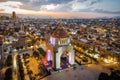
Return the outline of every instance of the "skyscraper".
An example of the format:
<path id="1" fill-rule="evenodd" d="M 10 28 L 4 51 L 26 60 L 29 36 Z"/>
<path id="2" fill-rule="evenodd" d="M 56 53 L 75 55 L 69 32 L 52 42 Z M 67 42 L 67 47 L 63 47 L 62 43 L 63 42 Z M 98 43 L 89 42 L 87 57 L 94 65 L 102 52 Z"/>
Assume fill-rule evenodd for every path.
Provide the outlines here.
<path id="1" fill-rule="evenodd" d="M 12 13 L 12 20 L 15 21 L 16 21 L 16 14 L 14 10 Z"/>

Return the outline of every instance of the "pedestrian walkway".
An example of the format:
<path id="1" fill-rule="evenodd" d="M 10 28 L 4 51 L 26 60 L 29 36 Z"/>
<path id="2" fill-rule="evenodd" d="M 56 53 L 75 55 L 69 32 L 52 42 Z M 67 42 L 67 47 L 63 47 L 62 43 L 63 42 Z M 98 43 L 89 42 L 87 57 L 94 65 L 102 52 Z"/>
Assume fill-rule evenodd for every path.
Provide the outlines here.
<path id="1" fill-rule="evenodd" d="M 51 75 L 46 77 L 45 80 L 98 80 L 98 79 L 100 72 L 107 71 L 106 67 L 105 69 L 103 68 L 102 67 L 102 66 L 94 64 L 93 63 L 91 67 L 87 65 L 83 65 L 79 66 L 80 65 L 75 66 L 78 67 L 76 69 L 70 68 L 65 69 L 60 71 L 52 72 L 52 74 Z M 98 71 L 96 68 L 94 70 L 94 66 L 95 68 L 96 66 L 100 66 L 99 67 Z"/>

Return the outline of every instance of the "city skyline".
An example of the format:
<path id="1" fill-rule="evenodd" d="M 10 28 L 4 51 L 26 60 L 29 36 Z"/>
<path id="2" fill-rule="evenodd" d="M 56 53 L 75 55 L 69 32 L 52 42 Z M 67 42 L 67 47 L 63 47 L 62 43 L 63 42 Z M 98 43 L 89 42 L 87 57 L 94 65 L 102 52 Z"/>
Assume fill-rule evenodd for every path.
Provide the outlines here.
<path id="1" fill-rule="evenodd" d="M 35 16 L 45 16 L 58 17 L 67 18 L 71 17 L 84 18 L 88 18 L 105 17 L 109 17 L 120 16 L 120 10 L 119 6 L 120 0 L 113 0 L 115 1 L 111 0 L 0 0 L 0 13 L 12 13 L 12 11 L 14 11 L 18 14 L 30 15 Z"/>

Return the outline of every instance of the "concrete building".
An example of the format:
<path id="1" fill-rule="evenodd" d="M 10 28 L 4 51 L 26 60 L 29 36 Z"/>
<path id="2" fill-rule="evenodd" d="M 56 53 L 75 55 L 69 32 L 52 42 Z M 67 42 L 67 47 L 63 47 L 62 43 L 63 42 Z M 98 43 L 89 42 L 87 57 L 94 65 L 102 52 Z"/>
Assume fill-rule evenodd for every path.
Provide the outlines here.
<path id="1" fill-rule="evenodd" d="M 12 47 L 15 48 L 21 48 L 25 46 L 26 35 L 24 31 L 24 28 L 21 24 L 21 28 L 18 33 L 15 34 L 16 41 L 15 39 L 12 43 Z"/>

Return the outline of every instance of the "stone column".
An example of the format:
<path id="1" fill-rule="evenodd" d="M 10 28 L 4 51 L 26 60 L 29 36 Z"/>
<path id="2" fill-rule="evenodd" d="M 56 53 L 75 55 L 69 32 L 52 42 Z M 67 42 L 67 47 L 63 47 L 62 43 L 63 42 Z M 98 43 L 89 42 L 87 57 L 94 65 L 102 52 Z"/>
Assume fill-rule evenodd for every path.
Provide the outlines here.
<path id="1" fill-rule="evenodd" d="M 73 52 L 69 52 L 69 62 L 72 66 L 74 63 L 74 52 L 72 51 Z"/>
<path id="2" fill-rule="evenodd" d="M 60 58 L 63 51 L 62 52 L 62 47 L 59 47 L 58 49 L 58 53 L 56 53 L 56 69 L 60 69 L 60 60 L 61 62 Z"/>
<path id="3" fill-rule="evenodd" d="M 75 56 L 74 51 L 71 45 L 71 49 L 69 51 L 69 62 L 72 66 L 75 62 Z"/>

